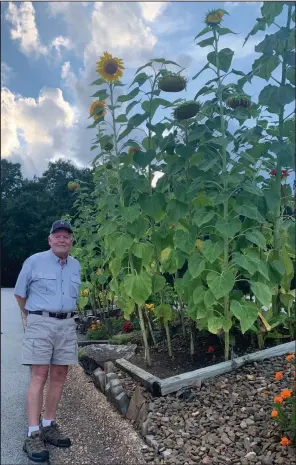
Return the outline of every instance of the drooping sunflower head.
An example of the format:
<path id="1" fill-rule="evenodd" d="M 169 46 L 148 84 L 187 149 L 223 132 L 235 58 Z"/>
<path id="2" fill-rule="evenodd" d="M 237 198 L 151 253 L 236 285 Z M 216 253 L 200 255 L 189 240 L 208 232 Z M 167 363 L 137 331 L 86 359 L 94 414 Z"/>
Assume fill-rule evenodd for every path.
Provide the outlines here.
<path id="1" fill-rule="evenodd" d="M 228 14 L 225 10 L 221 9 L 213 9 L 215 10 L 210 10 L 206 15 L 205 19 L 205 23 L 209 26 L 214 26 L 220 24 L 225 14 Z"/>
<path id="2" fill-rule="evenodd" d="M 95 120 L 100 118 L 106 115 L 106 110 L 105 101 L 96 101 L 92 103 L 92 104 L 89 111 L 91 117 L 92 115 Z"/>
<path id="3" fill-rule="evenodd" d="M 113 57 L 110 53 L 104 52 L 104 55 L 99 58 L 101 59 L 97 62 L 97 66 L 96 70 L 99 75 L 106 81 L 113 82 L 118 81 L 123 74 L 122 70 L 125 69 L 123 65 L 123 60 L 118 58 Z"/>
<path id="4" fill-rule="evenodd" d="M 69 182 L 67 186 L 70 191 L 72 191 L 79 190 L 80 188 L 80 184 L 76 182 Z"/>
<path id="5" fill-rule="evenodd" d="M 195 116 L 196 116 L 200 109 L 200 103 L 195 101 L 189 101 L 183 103 L 174 108 L 173 114 L 174 118 L 179 121 L 189 119 Z"/>
<path id="6" fill-rule="evenodd" d="M 239 108 L 248 108 L 250 107 L 252 103 L 250 97 L 244 94 L 236 94 L 231 96 L 227 99 L 226 104 L 227 106 L 233 109 Z"/>
<path id="7" fill-rule="evenodd" d="M 165 76 L 160 77 L 158 81 L 158 88 L 161 90 L 165 92 L 180 92 L 186 89 L 187 83 L 187 82 L 186 78 L 178 74 L 172 73 L 170 73 Z"/>
<path id="8" fill-rule="evenodd" d="M 130 146 L 128 149 L 128 153 L 130 154 L 132 153 L 141 152 L 141 149 L 138 147 L 134 146 Z"/>

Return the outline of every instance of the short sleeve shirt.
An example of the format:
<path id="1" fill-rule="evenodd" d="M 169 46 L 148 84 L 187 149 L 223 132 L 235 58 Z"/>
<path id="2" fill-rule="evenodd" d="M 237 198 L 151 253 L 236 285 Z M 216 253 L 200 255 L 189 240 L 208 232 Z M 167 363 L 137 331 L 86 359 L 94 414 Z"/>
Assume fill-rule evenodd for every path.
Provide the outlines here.
<path id="1" fill-rule="evenodd" d="M 75 310 L 80 293 L 81 278 L 80 277 L 80 263 L 74 258 L 69 255 L 63 267 L 59 258 L 50 250 L 32 255 L 24 263 L 15 285 L 14 294 L 27 299 L 25 305 L 25 309 L 29 311 L 69 312 L 71 312 Z"/>

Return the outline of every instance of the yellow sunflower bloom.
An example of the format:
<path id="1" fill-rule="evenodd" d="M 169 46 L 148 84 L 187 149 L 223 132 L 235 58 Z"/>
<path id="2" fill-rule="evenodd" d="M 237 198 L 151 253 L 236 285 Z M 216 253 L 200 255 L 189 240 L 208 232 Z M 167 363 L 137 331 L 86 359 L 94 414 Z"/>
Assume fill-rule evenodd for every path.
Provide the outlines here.
<path id="1" fill-rule="evenodd" d="M 95 120 L 101 118 L 101 117 L 106 115 L 106 112 L 105 101 L 95 101 L 91 106 L 89 111 L 90 115 L 93 115 L 93 117 Z M 93 113 L 96 111 L 96 112 L 94 115 Z M 100 110 L 102 111 L 99 111 Z"/>
<path id="2" fill-rule="evenodd" d="M 228 14 L 225 10 L 219 9 L 217 10 L 212 10 L 208 12 L 205 19 L 205 23 L 209 26 L 220 24 L 223 18 L 224 14 Z"/>
<path id="3" fill-rule="evenodd" d="M 106 81 L 112 82 L 117 81 L 123 74 L 122 70 L 125 69 L 123 65 L 123 60 L 112 56 L 112 55 L 104 51 L 104 55 L 100 57 L 100 61 L 97 62 L 97 66 L 96 70 L 99 75 Z"/>

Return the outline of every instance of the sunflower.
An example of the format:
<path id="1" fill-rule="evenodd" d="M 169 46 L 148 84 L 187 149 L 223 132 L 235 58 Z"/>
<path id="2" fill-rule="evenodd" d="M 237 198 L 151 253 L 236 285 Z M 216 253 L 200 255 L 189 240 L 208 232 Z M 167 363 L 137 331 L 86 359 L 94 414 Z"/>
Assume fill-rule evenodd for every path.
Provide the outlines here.
<path id="1" fill-rule="evenodd" d="M 166 92 L 180 92 L 186 89 L 187 82 L 186 78 L 178 74 L 172 73 L 170 73 L 165 76 L 159 78 L 158 83 L 158 88 L 163 91 Z"/>
<path id="2" fill-rule="evenodd" d="M 189 101 L 181 104 L 177 106 L 174 110 L 173 114 L 174 118 L 180 121 L 183 120 L 189 119 L 193 117 L 198 113 L 200 109 L 200 104 L 197 102 L 193 101 Z"/>
<path id="3" fill-rule="evenodd" d="M 243 94 L 237 94 L 231 96 L 227 99 L 226 104 L 227 106 L 233 109 L 240 108 L 238 107 L 249 108 L 251 105 L 251 101 L 250 99 L 247 95 Z"/>
<path id="4" fill-rule="evenodd" d="M 141 149 L 140 148 L 135 146 L 132 146 L 128 148 L 128 152 L 129 154 L 139 152 L 141 152 Z"/>
<path id="5" fill-rule="evenodd" d="M 118 58 L 113 57 L 110 53 L 104 52 L 104 55 L 101 57 L 99 62 L 97 62 L 97 66 L 96 70 L 99 75 L 106 81 L 112 82 L 114 81 L 118 81 L 123 74 L 122 70 L 125 69 L 123 65 L 123 60 Z"/>
<path id="6" fill-rule="evenodd" d="M 94 101 L 89 110 L 91 117 L 92 115 L 95 120 L 101 118 L 101 117 L 106 115 L 106 112 L 105 101 Z"/>
<path id="7" fill-rule="evenodd" d="M 214 26 L 221 23 L 221 22 L 223 18 L 224 14 L 228 14 L 225 10 L 219 9 L 214 9 L 216 10 L 212 10 L 207 13 L 205 19 L 205 23 L 209 26 Z"/>

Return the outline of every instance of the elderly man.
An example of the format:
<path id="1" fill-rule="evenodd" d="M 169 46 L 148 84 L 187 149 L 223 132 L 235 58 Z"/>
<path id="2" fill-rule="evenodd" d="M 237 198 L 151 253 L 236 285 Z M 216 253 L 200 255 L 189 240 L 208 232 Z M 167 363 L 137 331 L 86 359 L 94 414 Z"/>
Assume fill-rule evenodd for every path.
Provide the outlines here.
<path id="1" fill-rule="evenodd" d="M 68 365 L 78 363 L 78 355 L 76 329 L 76 325 L 73 317 L 80 291 L 80 263 L 69 255 L 69 251 L 72 246 L 72 228 L 68 222 L 60 220 L 53 223 L 48 240 L 50 249 L 44 252 L 34 254 L 25 261 L 17 281 L 14 294 L 21 309 L 27 318 L 27 325 L 24 339 L 22 359 L 23 364 L 32 366 L 30 383 L 27 394 L 28 434 L 23 447 L 29 458 L 35 462 L 41 462 L 49 460 L 49 453 L 46 447 L 46 442 L 58 447 L 69 447 L 71 443 L 70 439 L 60 430 L 54 420 L 57 407 L 61 397 L 68 370 Z M 39 427 L 43 397 L 43 391 L 49 375 L 49 379 L 44 414 L 41 425 Z"/>

